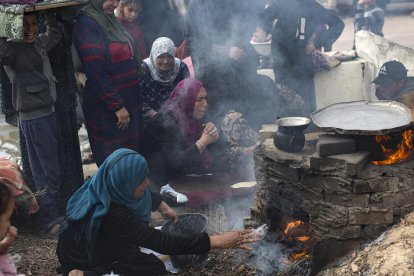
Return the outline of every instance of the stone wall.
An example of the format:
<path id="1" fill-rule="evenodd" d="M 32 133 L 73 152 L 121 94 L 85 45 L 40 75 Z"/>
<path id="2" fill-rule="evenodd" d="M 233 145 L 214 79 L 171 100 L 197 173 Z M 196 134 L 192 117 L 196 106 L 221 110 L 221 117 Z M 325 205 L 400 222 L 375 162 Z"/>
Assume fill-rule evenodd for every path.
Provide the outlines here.
<path id="1" fill-rule="evenodd" d="M 294 216 L 298 214 L 306 214 L 308 221 L 315 231 L 315 236 L 318 242 L 316 249 L 329 256 L 314 256 L 327 260 L 337 258 L 353 248 L 383 232 L 387 227 L 398 222 L 405 214 L 414 210 L 414 160 L 392 165 L 378 166 L 370 164 L 365 152 L 324 157 L 319 157 L 316 151 L 317 134 L 312 137 L 308 135 L 306 145 L 302 152 L 295 154 L 285 153 L 275 148 L 272 139 L 265 139 L 259 146 L 255 154 L 255 169 L 259 187 L 256 197 L 255 205 L 252 209 L 252 218 L 258 221 L 272 224 L 280 213 L 288 214 Z M 331 247 L 339 247 L 333 253 L 329 253 Z"/>

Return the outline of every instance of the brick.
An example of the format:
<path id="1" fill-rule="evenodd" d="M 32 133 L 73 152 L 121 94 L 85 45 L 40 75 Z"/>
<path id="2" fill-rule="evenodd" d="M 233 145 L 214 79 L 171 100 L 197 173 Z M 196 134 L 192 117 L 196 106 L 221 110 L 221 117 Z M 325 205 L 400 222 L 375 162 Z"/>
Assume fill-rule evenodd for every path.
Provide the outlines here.
<path id="1" fill-rule="evenodd" d="M 349 208 L 349 223 L 353 225 L 357 224 L 362 225 L 370 224 L 379 225 L 383 225 L 392 224 L 393 222 L 393 211 L 391 210 L 378 209 L 376 210 L 365 208 Z"/>
<path id="2" fill-rule="evenodd" d="M 293 181 L 299 181 L 299 170 L 298 168 L 294 168 L 284 164 L 278 163 L 272 163 L 272 164 L 268 166 L 268 171 L 270 175 L 274 175 L 278 177 Z"/>
<path id="3" fill-rule="evenodd" d="M 353 194 L 345 195 L 340 195 L 332 193 L 326 193 L 325 196 L 325 201 L 326 201 L 335 205 L 340 205 L 350 207 L 361 207 L 365 208 L 369 206 L 369 195 L 357 195 Z"/>
<path id="4" fill-rule="evenodd" d="M 388 191 L 397 192 L 399 189 L 399 185 L 400 181 L 398 177 L 381 177 L 377 178 L 368 180 L 356 180 L 354 183 L 354 187 L 353 189 L 354 193 L 364 193 L 383 192 Z"/>
<path id="5" fill-rule="evenodd" d="M 348 225 L 343 227 L 337 228 L 332 228 L 327 231 L 324 236 L 324 238 L 346 239 L 353 239 L 360 238 L 361 234 L 361 226 L 359 225 Z"/>
<path id="6" fill-rule="evenodd" d="M 324 157 L 332 155 L 344 154 L 353 153 L 356 151 L 356 142 L 354 139 L 340 136 L 330 135 L 320 135 L 316 147 L 317 152 L 320 157 Z"/>
<path id="7" fill-rule="evenodd" d="M 328 158 L 324 158 L 314 155 L 316 156 L 311 156 L 309 159 L 309 163 L 310 169 L 318 171 L 333 171 L 331 170 L 337 171 L 342 170 L 346 171 L 346 163 L 344 160 L 332 159 Z"/>
<path id="8" fill-rule="evenodd" d="M 394 201 L 393 194 L 389 192 L 385 193 L 374 193 L 370 195 L 369 201 L 372 207 L 373 206 L 382 209 L 390 209 L 394 208 Z"/>
<path id="9" fill-rule="evenodd" d="M 414 204 L 414 192 L 412 191 L 409 192 L 396 194 L 394 197 L 394 204 L 397 206 L 401 207 L 405 206 L 412 205 Z"/>

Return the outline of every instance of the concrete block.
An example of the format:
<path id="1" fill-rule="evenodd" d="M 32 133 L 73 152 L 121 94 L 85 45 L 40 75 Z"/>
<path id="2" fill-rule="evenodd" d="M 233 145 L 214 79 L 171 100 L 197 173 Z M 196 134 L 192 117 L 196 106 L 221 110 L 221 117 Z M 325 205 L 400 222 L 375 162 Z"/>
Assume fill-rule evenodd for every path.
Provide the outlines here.
<path id="1" fill-rule="evenodd" d="M 410 191 L 403 194 L 398 194 L 394 195 L 394 204 L 397 206 L 401 207 L 410 205 L 414 205 L 414 191 Z"/>
<path id="2" fill-rule="evenodd" d="M 379 225 L 383 225 L 392 224 L 393 222 L 393 212 L 392 210 L 380 209 L 375 209 L 377 210 L 366 208 L 349 208 L 349 223 L 353 225 L 357 224 L 360 225 L 370 224 Z"/>
<path id="3" fill-rule="evenodd" d="M 399 190 L 399 185 L 400 181 L 398 177 L 381 177 L 377 178 L 368 180 L 355 180 L 353 189 L 354 193 L 366 193 L 381 192 L 390 191 L 395 192 Z"/>
<path id="4" fill-rule="evenodd" d="M 326 157 L 331 159 L 342 160 L 346 162 L 346 173 L 351 176 L 356 176 L 364 167 L 370 160 L 370 153 L 366 151 L 360 151 L 353 153 L 349 154 L 333 155 L 328 157 Z"/>
<path id="5" fill-rule="evenodd" d="M 371 206 L 374 206 L 383 209 L 392 209 L 394 206 L 394 196 L 392 193 L 388 192 L 386 193 L 374 193 L 369 196 L 369 201 Z"/>
<path id="6" fill-rule="evenodd" d="M 299 181 L 300 177 L 299 178 L 300 173 L 298 168 L 294 168 L 288 165 L 286 165 L 279 163 L 273 163 L 268 166 L 268 174 L 271 175 L 275 176 L 279 178 L 283 178 L 292 181 Z"/>
<path id="7" fill-rule="evenodd" d="M 355 139 L 340 136 L 332 135 L 321 135 L 317 143 L 316 147 L 317 153 L 320 157 L 324 157 L 332 155 L 344 154 L 353 153 L 356 151 L 356 143 Z"/>
<path id="8" fill-rule="evenodd" d="M 278 126 L 275 124 L 266 124 L 268 125 L 263 125 L 261 130 L 259 132 L 260 140 L 263 141 L 267 139 L 272 138 L 274 133 L 278 130 Z"/>

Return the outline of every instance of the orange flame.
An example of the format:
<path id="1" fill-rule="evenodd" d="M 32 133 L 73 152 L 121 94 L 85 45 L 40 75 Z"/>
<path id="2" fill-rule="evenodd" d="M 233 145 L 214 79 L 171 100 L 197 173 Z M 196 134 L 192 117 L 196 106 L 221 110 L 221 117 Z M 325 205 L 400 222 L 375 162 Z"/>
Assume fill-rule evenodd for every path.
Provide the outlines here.
<path id="1" fill-rule="evenodd" d="M 307 255 L 306 252 L 302 252 L 294 254 L 292 256 L 292 262 L 294 262 L 302 257 Z"/>
<path id="2" fill-rule="evenodd" d="M 305 223 L 299 220 L 298 221 L 294 221 L 287 224 L 287 226 L 284 231 L 285 235 L 288 235 L 288 232 L 293 228 L 298 226 L 302 224 L 303 224 Z"/>
<path id="3" fill-rule="evenodd" d="M 309 236 L 305 236 L 291 237 L 292 233 L 291 231 L 295 228 L 304 224 L 306 224 L 302 221 L 299 220 L 295 221 L 289 222 L 284 230 L 285 235 L 290 239 L 288 240 L 293 240 L 293 239 L 304 243 L 310 240 L 310 238 Z M 303 257 L 308 255 L 307 249 L 307 245 L 305 243 L 305 249 L 302 251 L 297 253 L 293 253 L 291 256 L 291 262 L 294 262 L 299 259 Z"/>
<path id="4" fill-rule="evenodd" d="M 413 134 L 413 130 L 406 130 L 402 136 L 402 141 L 398 144 L 396 149 L 388 149 L 381 143 L 386 142 L 391 140 L 391 136 L 387 135 L 377 135 L 375 138 L 377 142 L 381 146 L 382 150 L 387 158 L 387 159 L 379 161 L 372 161 L 373 164 L 378 165 L 384 165 L 393 164 L 404 160 L 410 157 L 413 150 L 414 150 L 412 138 Z"/>

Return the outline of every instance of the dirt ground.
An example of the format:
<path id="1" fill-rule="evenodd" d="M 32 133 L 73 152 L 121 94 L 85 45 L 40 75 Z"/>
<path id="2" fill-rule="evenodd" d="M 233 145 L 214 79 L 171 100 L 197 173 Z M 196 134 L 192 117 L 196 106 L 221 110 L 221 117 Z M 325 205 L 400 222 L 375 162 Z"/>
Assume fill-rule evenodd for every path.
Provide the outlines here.
<path id="1" fill-rule="evenodd" d="M 59 275 L 56 271 L 59 265 L 55 252 L 57 241 L 56 239 L 42 239 L 30 233 L 19 233 L 18 239 L 11 249 L 10 255 L 20 259 L 16 264 L 19 273 L 23 273 L 27 276 L 35 275 L 44 276 Z M 179 276 L 202 275 L 208 276 L 212 275 L 233 276 L 244 276 L 255 275 L 254 269 L 248 267 L 239 259 L 235 256 L 236 252 L 233 250 L 223 250 L 219 251 L 214 251 L 210 252 L 206 265 L 202 268 L 196 268 L 183 271 L 178 274 L 170 274 Z"/>

